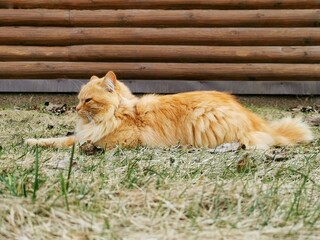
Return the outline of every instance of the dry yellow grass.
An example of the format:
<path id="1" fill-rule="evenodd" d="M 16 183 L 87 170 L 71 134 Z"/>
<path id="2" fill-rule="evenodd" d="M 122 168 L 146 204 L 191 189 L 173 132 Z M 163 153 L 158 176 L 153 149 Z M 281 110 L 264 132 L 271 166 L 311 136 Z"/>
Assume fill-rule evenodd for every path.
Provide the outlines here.
<path id="1" fill-rule="evenodd" d="M 178 146 L 166 149 L 151 149 L 143 147 L 136 149 L 126 150 L 118 148 L 107 152 L 91 156 L 81 153 L 76 145 L 69 187 L 66 192 L 66 186 L 71 150 L 38 149 L 39 173 L 37 178 L 38 188 L 34 192 L 36 150 L 23 145 L 23 138 L 32 137 L 61 136 L 72 130 L 75 118 L 74 113 L 68 112 L 59 116 L 47 112 L 31 110 L 3 109 L 0 114 L 0 239 L 319 239 L 320 231 L 320 173 L 319 144 L 318 140 L 307 146 L 281 149 L 287 157 L 282 161 L 274 161 L 267 158 L 265 152 L 241 150 L 236 152 L 218 153 L 205 149 L 186 149 Z M 269 117 L 274 115 L 281 116 L 292 113 L 281 110 L 263 108 L 253 108 Z M 314 128 L 314 132 L 317 136 L 320 128 Z M 35 192 L 35 200 L 31 199 Z"/>

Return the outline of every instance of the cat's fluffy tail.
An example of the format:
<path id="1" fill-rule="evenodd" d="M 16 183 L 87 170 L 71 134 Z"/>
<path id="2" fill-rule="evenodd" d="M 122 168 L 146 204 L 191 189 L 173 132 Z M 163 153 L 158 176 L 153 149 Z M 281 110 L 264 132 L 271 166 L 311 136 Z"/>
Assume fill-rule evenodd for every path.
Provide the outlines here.
<path id="1" fill-rule="evenodd" d="M 280 146 L 292 146 L 301 143 L 307 143 L 313 140 L 313 136 L 312 132 L 310 128 L 307 124 L 303 122 L 301 118 L 293 118 L 287 117 L 289 118 L 285 118 L 271 122 L 270 125 L 272 132 L 273 138 L 274 136 L 275 145 Z"/>

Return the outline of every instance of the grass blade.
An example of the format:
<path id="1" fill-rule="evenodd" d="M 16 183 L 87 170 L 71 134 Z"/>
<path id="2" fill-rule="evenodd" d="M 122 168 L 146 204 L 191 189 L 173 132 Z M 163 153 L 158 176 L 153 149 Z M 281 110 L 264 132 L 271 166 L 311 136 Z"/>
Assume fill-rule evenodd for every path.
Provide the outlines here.
<path id="1" fill-rule="evenodd" d="M 17 193 L 14 187 L 10 181 L 10 175 L 8 175 L 8 181 L 4 176 L 3 178 L 0 174 L 0 182 L 10 191 L 13 196 L 17 196 Z"/>
<path id="2" fill-rule="evenodd" d="M 69 164 L 67 179 L 66 187 L 66 191 L 68 191 L 69 187 L 69 183 L 71 175 L 72 165 L 73 167 L 73 161 L 75 148 L 75 144 L 74 143 L 71 150 L 71 154 Z"/>
<path id="3" fill-rule="evenodd" d="M 35 202 L 36 198 L 36 193 L 38 189 L 39 185 L 38 179 L 39 171 L 39 153 L 38 146 L 36 146 L 35 151 L 35 174 L 34 179 L 33 190 L 32 201 Z"/>
<path id="4" fill-rule="evenodd" d="M 68 199 L 66 185 L 64 177 L 61 171 L 60 173 L 60 182 L 61 190 L 65 200 L 67 210 L 69 211 L 69 204 Z"/>

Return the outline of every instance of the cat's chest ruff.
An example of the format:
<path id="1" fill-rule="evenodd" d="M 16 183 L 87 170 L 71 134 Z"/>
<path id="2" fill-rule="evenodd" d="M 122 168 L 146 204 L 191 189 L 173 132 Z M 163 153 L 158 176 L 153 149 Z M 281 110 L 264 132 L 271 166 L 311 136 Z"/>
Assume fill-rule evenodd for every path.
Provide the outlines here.
<path id="1" fill-rule="evenodd" d="M 114 118 L 113 120 L 107 121 L 103 121 L 99 123 L 95 123 L 94 120 L 84 124 L 79 123 L 77 126 L 76 131 L 76 136 L 77 142 L 81 143 L 80 144 L 84 143 L 88 141 L 95 143 L 99 141 L 103 138 L 105 137 L 116 128 L 117 128 L 118 124 L 116 120 Z"/>

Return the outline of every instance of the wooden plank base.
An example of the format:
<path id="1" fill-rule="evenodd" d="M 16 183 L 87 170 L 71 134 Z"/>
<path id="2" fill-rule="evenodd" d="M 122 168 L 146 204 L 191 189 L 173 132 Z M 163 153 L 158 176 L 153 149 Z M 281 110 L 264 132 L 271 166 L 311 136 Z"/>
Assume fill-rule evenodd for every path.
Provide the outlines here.
<path id="1" fill-rule="evenodd" d="M 281 81 L 277 82 L 271 81 L 261 81 L 257 82 L 245 81 L 187 81 L 153 80 L 124 80 L 123 82 L 135 93 L 157 93 L 168 94 L 180 92 L 203 90 L 212 90 L 223 91 L 239 95 L 255 95 L 259 94 L 264 95 L 320 95 L 320 81 Z M 63 79 L 49 80 L 18 79 L 16 80 L 0 80 L 0 93 L 76 93 L 80 90 L 81 86 L 87 82 L 87 80 L 77 79 L 71 79 L 67 80 Z"/>

